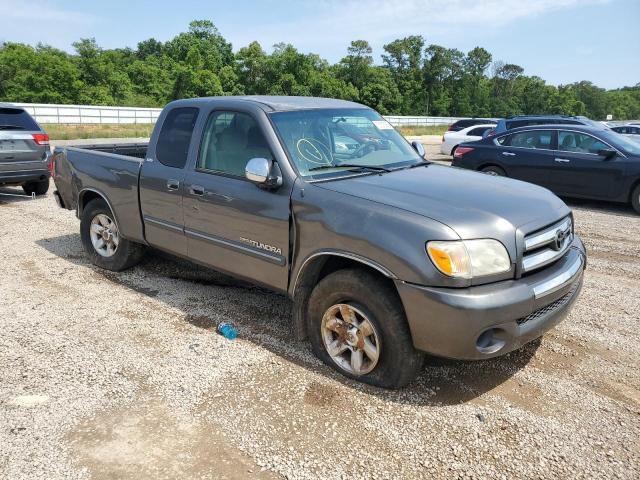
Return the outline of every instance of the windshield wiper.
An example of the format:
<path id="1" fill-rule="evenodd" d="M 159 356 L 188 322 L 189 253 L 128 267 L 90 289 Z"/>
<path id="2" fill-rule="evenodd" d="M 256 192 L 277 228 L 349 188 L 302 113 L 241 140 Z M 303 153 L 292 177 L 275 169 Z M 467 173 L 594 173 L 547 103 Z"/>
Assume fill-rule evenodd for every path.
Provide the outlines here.
<path id="1" fill-rule="evenodd" d="M 392 170 L 385 167 L 373 165 L 363 165 L 343 163 L 341 164 L 331 164 L 323 165 L 311 168 L 309 171 L 313 171 L 344 167 L 344 168 L 364 170 L 378 171 L 391 172 Z"/>
<path id="2" fill-rule="evenodd" d="M 425 160 L 422 161 L 422 162 L 410 165 L 403 168 L 410 169 L 428 165 L 432 163 L 432 162 Z"/>
<path id="3" fill-rule="evenodd" d="M 0 130 L 15 129 L 22 130 L 25 128 L 17 125 L 6 124 L 2 124 L 4 125 L 0 125 Z"/>

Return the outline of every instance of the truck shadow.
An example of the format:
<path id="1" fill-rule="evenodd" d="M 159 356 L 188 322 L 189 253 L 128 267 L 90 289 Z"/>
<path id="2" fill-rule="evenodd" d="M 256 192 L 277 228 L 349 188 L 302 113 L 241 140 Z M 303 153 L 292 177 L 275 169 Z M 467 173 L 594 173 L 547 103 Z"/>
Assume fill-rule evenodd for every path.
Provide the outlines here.
<path id="1" fill-rule="evenodd" d="M 290 300 L 285 296 L 161 252 L 150 251 L 138 266 L 125 272 L 118 273 L 102 270 L 92 265 L 85 256 L 78 234 L 70 234 L 40 240 L 36 243 L 51 253 L 72 263 L 91 269 L 99 279 L 121 285 L 169 306 L 182 313 L 183 327 L 193 326 L 211 335 L 222 318 L 229 321 L 238 329 L 239 337 L 267 349 L 290 362 L 344 384 L 352 388 L 388 401 L 407 404 L 430 406 L 456 405 L 470 402 L 507 381 L 530 362 L 540 344 L 539 340 L 517 351 L 502 357 L 478 362 L 464 362 L 427 357 L 423 371 L 415 382 L 401 390 L 391 391 L 369 386 L 347 379 L 323 364 L 312 355 L 309 343 L 294 340 L 292 336 Z M 210 294 L 202 295 L 202 285 L 210 289 Z"/>

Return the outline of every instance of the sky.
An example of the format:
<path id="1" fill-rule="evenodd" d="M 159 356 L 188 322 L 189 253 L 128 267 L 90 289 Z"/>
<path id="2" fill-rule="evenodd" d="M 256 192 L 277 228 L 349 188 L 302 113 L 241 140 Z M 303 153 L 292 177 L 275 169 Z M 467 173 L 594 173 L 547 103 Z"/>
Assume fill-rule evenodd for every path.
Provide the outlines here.
<path id="1" fill-rule="evenodd" d="M 0 41 L 16 41 L 34 45 L 40 42 L 73 52 L 71 44 L 80 38 L 94 37 L 102 48 L 135 47 L 139 41 L 152 37 L 164 41 L 187 29 L 193 19 L 211 19 L 225 38 L 233 44 L 234 51 L 257 39 L 267 52 L 277 42 L 290 43 L 303 52 L 316 53 L 333 63 L 344 57 L 350 41 L 357 39 L 368 40 L 374 49 L 374 60 L 380 65 L 383 45 L 395 39 L 410 35 L 422 35 L 428 44 L 433 43 L 467 52 L 476 46 L 484 47 L 498 60 L 523 66 L 527 75 L 536 75 L 555 85 L 587 80 L 608 89 L 640 83 L 640 0 L 260 0 L 154 0 L 73 1 L 69 0 L 0 0 L 1 23 Z"/>

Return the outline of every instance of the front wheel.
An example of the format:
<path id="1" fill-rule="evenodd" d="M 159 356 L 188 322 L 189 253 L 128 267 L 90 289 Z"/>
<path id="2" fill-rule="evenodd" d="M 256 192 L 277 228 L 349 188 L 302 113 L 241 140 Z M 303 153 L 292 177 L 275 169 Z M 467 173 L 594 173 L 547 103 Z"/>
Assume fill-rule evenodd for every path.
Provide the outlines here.
<path id="1" fill-rule="evenodd" d="M 631 202 L 632 206 L 637 213 L 640 214 L 640 185 L 637 185 L 634 189 L 631 196 Z"/>
<path id="2" fill-rule="evenodd" d="M 131 267 L 139 262 L 145 251 L 145 246 L 125 239 L 121 236 L 113 214 L 105 201 L 101 199 L 94 199 L 83 209 L 80 226 L 81 238 L 85 251 L 94 265 L 112 271 L 121 271 Z"/>
<path id="3" fill-rule="evenodd" d="M 49 189 L 50 183 L 48 177 L 46 180 L 29 182 L 22 185 L 23 191 L 28 195 L 34 194 L 38 196 L 45 195 Z"/>
<path id="4" fill-rule="evenodd" d="M 332 273 L 319 282 L 311 294 L 308 311 L 307 326 L 314 353 L 326 364 L 348 377 L 370 384 L 386 388 L 398 388 L 406 385 L 416 377 L 423 364 L 423 354 L 414 348 L 402 305 L 395 291 L 380 278 L 364 270 L 348 269 Z"/>

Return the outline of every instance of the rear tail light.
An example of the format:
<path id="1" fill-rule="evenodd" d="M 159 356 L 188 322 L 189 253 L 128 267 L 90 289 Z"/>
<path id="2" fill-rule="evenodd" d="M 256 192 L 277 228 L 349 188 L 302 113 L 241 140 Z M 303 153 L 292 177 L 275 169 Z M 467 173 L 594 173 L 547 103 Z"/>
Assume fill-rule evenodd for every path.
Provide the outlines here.
<path id="1" fill-rule="evenodd" d="M 49 135 L 47 134 L 32 134 L 33 139 L 37 145 L 44 146 L 49 146 Z"/>
<path id="2" fill-rule="evenodd" d="M 471 152 L 475 149 L 474 148 L 468 147 L 459 147 L 455 150 L 454 157 L 455 158 L 460 158 L 464 156 L 466 154 Z"/>
<path id="3" fill-rule="evenodd" d="M 51 155 L 48 160 L 47 168 L 49 171 L 52 178 L 54 177 L 55 169 L 55 154 L 53 155 Z"/>
<path id="4" fill-rule="evenodd" d="M 447 131 L 452 131 L 454 126 L 453 122 L 452 124 L 449 125 Z"/>

